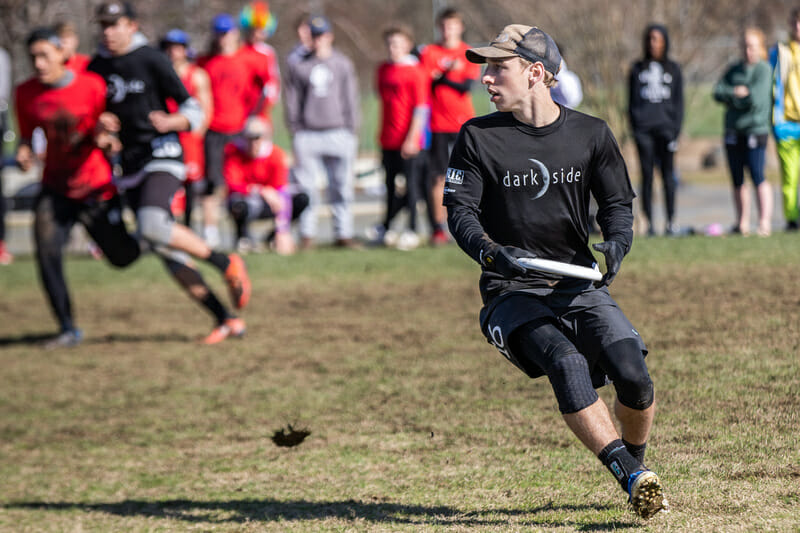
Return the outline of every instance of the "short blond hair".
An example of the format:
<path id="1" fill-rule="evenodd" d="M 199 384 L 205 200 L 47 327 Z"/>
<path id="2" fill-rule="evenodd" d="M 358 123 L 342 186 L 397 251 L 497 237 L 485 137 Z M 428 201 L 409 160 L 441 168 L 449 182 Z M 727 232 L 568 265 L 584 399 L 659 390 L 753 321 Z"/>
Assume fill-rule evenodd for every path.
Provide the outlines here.
<path id="1" fill-rule="evenodd" d="M 757 38 L 759 42 L 759 57 L 763 60 L 767 60 L 767 55 L 766 38 L 764 32 L 760 28 L 754 27 L 746 27 L 743 32 L 743 40 L 747 38 L 747 36 L 753 36 Z"/>
<path id="2" fill-rule="evenodd" d="M 554 74 L 546 70 L 545 71 L 544 83 L 546 87 L 551 89 L 557 86 L 558 82 L 555 78 Z M 524 58 L 517 56 L 517 57 L 526 69 L 529 66 L 534 64 L 534 63 Z"/>
<path id="3" fill-rule="evenodd" d="M 413 31 L 410 26 L 401 23 L 388 26 L 383 32 L 383 37 L 384 41 L 395 35 L 401 35 L 407 38 L 409 42 L 413 45 L 414 41 L 414 36 Z"/>

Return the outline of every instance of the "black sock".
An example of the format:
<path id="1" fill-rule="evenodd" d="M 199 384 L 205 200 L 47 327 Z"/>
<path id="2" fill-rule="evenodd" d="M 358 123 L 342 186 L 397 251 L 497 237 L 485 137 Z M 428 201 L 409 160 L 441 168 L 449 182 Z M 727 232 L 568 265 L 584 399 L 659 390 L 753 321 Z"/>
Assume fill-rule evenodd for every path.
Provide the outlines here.
<path id="1" fill-rule="evenodd" d="M 211 264 L 224 273 L 227 269 L 230 264 L 230 261 L 227 255 L 216 251 L 212 251 L 210 255 L 206 260 Z"/>
<path id="2" fill-rule="evenodd" d="M 633 444 L 628 442 L 624 439 L 622 439 L 623 444 L 631 455 L 638 461 L 644 465 L 644 460 L 647 444 L 646 442 L 640 445 Z"/>
<path id="3" fill-rule="evenodd" d="M 209 310 L 212 315 L 216 318 L 218 324 L 222 324 L 226 319 L 231 318 L 231 316 L 222 304 L 210 290 L 204 299 L 201 300 L 201 304 Z"/>
<path id="4" fill-rule="evenodd" d="M 599 460 L 607 467 L 617 480 L 624 491 L 627 492 L 629 477 L 634 473 L 644 468 L 640 461 L 636 460 L 627 450 L 621 439 L 616 439 L 606 446 L 598 455 Z"/>

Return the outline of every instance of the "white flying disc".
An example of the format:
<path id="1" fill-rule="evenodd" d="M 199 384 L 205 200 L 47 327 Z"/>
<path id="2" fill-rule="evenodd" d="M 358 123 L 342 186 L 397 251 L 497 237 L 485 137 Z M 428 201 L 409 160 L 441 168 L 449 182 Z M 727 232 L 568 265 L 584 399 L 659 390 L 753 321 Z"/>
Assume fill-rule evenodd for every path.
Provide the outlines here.
<path id="1" fill-rule="evenodd" d="M 524 257 L 516 259 L 520 264 L 528 269 L 554 274 L 570 277 L 598 281 L 602 279 L 603 275 L 597 268 L 589 268 L 573 264 L 538 258 L 534 258 Z"/>

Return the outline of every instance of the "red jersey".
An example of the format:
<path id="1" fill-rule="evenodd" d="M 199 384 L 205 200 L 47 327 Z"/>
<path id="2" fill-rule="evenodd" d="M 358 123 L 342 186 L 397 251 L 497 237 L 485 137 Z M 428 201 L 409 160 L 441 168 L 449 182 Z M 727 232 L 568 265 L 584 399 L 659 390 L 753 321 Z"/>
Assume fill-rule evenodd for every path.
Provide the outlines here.
<path id="1" fill-rule="evenodd" d="M 66 67 L 76 73 L 86 71 L 88 65 L 90 61 L 90 57 L 86 55 L 78 53 L 75 53 L 69 58 L 65 64 Z"/>
<path id="2" fill-rule="evenodd" d="M 451 133 L 458 132 L 463 123 L 475 115 L 470 92 L 462 93 L 455 89 L 441 83 L 434 86 L 431 97 L 431 131 L 437 133 Z M 465 51 L 471 47 L 463 42 L 458 47 L 451 49 L 446 48 L 438 44 L 431 44 L 424 47 L 421 56 L 422 65 L 432 79 L 442 73 L 450 80 L 457 83 L 478 79 L 480 75 L 480 65 L 469 62 L 466 58 Z"/>
<path id="3" fill-rule="evenodd" d="M 179 140 L 183 149 L 183 157 L 186 170 L 186 182 L 198 182 L 203 176 L 205 162 L 204 145 L 204 140 L 203 136 L 193 131 L 183 131 L 179 133 Z M 190 64 L 186 70 L 184 76 L 180 77 L 181 81 L 187 90 L 190 96 L 196 97 L 197 89 L 194 82 L 194 74 L 200 67 Z M 167 99 L 167 112 L 174 113 L 178 111 L 178 105 L 173 99 Z"/>
<path id="4" fill-rule="evenodd" d="M 249 112 L 254 112 L 271 122 L 271 109 L 278 101 L 280 94 L 280 75 L 276 53 L 274 48 L 264 43 L 248 44 L 241 48 L 240 53 L 245 59 L 249 66 L 251 75 L 247 101 L 247 108 Z"/>
<path id="5" fill-rule="evenodd" d="M 242 130 L 250 110 L 247 106 L 250 96 L 251 73 L 249 63 L 240 50 L 231 56 L 221 55 L 206 56 L 198 60 L 198 65 L 206 70 L 209 76 L 213 103 L 213 111 L 209 129 L 219 133 L 228 134 L 236 134 Z"/>
<path id="6" fill-rule="evenodd" d="M 409 56 L 407 60 L 398 63 L 386 62 L 380 65 L 377 72 L 377 86 L 382 105 L 382 115 L 379 141 L 382 148 L 389 150 L 400 150 L 410 129 L 414 111 L 419 106 L 428 106 L 430 81 L 426 73 L 414 56 Z"/>
<path id="7" fill-rule="evenodd" d="M 253 188 L 270 186 L 275 189 L 281 189 L 287 185 L 289 167 L 286 156 L 282 149 L 276 145 L 271 144 L 264 154 L 252 159 L 242 146 L 236 142 L 232 142 L 225 147 L 224 174 L 229 193 L 248 194 Z"/>
<path id="8" fill-rule="evenodd" d="M 74 74 L 74 79 L 64 87 L 55 87 L 44 85 L 35 78 L 31 78 L 17 87 L 15 95 L 16 101 L 16 113 L 21 139 L 30 141 L 34 128 L 41 127 L 48 142 L 42 180 L 43 186 L 56 193 L 75 200 L 83 200 L 89 197 L 110 198 L 114 193 L 110 166 L 103 153 L 95 146 L 93 135 L 99 116 L 105 109 L 106 85 L 103 79 L 94 73 L 84 72 Z"/>

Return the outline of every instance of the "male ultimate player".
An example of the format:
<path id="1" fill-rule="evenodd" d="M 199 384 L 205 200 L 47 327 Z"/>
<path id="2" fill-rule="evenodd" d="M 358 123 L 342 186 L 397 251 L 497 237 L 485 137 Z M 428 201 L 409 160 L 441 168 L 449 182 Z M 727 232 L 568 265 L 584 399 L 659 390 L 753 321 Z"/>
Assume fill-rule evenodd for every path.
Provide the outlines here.
<path id="1" fill-rule="evenodd" d="M 101 74 L 108 86 L 107 111 L 100 119 L 100 124 L 109 131 L 118 131 L 122 145 L 121 158 L 122 175 L 117 185 L 125 189 L 129 205 L 135 211 L 139 233 L 162 256 L 169 271 L 182 286 L 216 318 L 217 325 L 204 341 L 207 345 L 219 342 L 230 336 L 243 336 L 245 328 L 244 322 L 230 313 L 206 284 L 186 254 L 207 261 L 224 275 L 235 307 L 242 309 L 249 301 L 250 283 L 243 260 L 235 254 L 227 255 L 212 250 L 187 227 L 174 222 L 170 208 L 172 197 L 181 186 L 185 172 L 178 132 L 198 128 L 203 120 L 203 114 L 196 100 L 190 97 L 165 55 L 146 44 L 146 39 L 139 33 L 133 9 L 127 2 L 112 0 L 97 7 L 97 19 L 102 29 L 102 46 L 87 70 Z M 167 101 L 170 97 L 179 105 L 176 113 L 167 113 Z"/>
<path id="2" fill-rule="evenodd" d="M 35 75 L 18 86 L 15 92 L 16 116 L 21 136 L 16 155 L 19 167 L 26 171 L 33 165 L 36 157 L 31 147 L 34 128 L 41 128 L 48 143 L 40 193 L 35 203 L 33 231 L 36 245 L 36 261 L 41 281 L 52 310 L 60 326 L 60 333 L 43 345 L 47 348 L 63 348 L 77 345 L 82 339 L 82 332 L 75 326 L 70 296 L 64 273 L 62 251 L 76 222 L 80 222 L 98 245 L 109 262 L 118 267 L 126 267 L 140 256 L 139 242 L 127 232 L 121 216 L 121 204 L 112 181 L 111 168 L 100 147 L 115 141 L 107 134 L 95 134 L 97 122 L 105 108 L 106 88 L 104 81 L 96 74 L 73 70 L 68 67 L 65 50 L 58 34 L 51 28 L 38 28 L 26 40 Z"/>
<path id="3" fill-rule="evenodd" d="M 603 121 L 555 104 L 549 93 L 562 60 L 553 39 L 539 29 L 517 24 L 506 26 L 489 46 L 466 51 L 468 61 L 488 64 L 481 80 L 499 112 L 468 121 L 461 129 L 447 171 L 444 197 L 450 230 L 460 247 L 483 266 L 480 287 L 484 306 L 480 314 L 482 330 L 491 344 L 530 377 L 548 376 L 566 424 L 615 476 L 638 515 L 646 519 L 667 508 L 659 477 L 643 465 L 646 444 L 654 416 L 654 390 L 644 359 L 646 349 L 639 335 L 611 297 L 606 286 L 611 283 L 633 241 L 632 189 L 623 160 L 610 129 Z M 599 283 L 528 271 L 516 259 L 522 257 L 539 257 L 588 267 L 595 263 L 588 244 L 590 195 L 598 201 L 597 219 L 606 241 L 593 246 L 605 255 L 607 272 Z M 606 405 L 594 389 L 605 384 L 607 375 L 618 393 L 614 411 L 622 427 L 621 439 Z"/>

